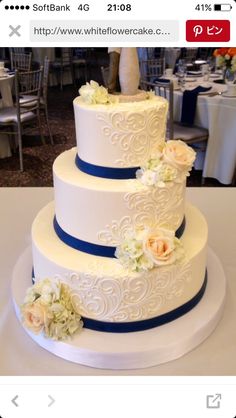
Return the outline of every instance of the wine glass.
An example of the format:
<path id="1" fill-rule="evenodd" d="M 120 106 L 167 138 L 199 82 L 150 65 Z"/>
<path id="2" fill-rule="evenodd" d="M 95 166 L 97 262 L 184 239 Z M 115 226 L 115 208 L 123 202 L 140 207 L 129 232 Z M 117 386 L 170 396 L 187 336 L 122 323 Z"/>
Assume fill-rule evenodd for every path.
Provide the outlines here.
<path id="1" fill-rule="evenodd" d="M 179 79 L 179 83 L 182 91 L 185 87 L 185 83 L 186 79 L 185 81 L 186 71 L 186 66 L 184 62 L 185 61 L 180 60 L 178 64 L 177 71 L 177 75 Z"/>
<path id="2" fill-rule="evenodd" d="M 231 85 L 236 84 L 236 72 L 233 71 L 229 68 L 227 68 L 225 72 L 225 82 L 227 85 Z"/>
<path id="3" fill-rule="evenodd" d="M 227 86 L 227 94 L 229 95 L 236 96 L 236 72 L 229 68 L 227 68 L 225 72 L 225 82 Z"/>
<path id="4" fill-rule="evenodd" d="M 206 82 L 209 80 L 210 71 L 209 64 L 203 64 L 201 67 L 202 74 L 203 78 L 203 81 Z"/>

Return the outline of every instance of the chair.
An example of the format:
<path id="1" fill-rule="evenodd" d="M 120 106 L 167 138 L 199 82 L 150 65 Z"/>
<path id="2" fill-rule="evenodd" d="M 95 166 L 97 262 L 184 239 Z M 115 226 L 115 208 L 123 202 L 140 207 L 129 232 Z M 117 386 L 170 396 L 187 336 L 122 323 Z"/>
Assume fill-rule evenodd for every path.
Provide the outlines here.
<path id="1" fill-rule="evenodd" d="M 44 63 L 42 81 L 42 89 L 40 97 L 40 110 L 44 112 L 48 131 L 51 143 L 52 144 L 54 144 L 53 137 L 50 127 L 49 121 L 48 110 L 48 87 L 49 75 L 50 63 L 49 59 L 45 56 Z M 37 100 L 36 96 L 23 95 L 22 97 L 21 95 L 20 102 L 21 106 L 26 108 L 31 105 L 33 99 Z"/>
<path id="2" fill-rule="evenodd" d="M 76 76 L 76 69 L 81 69 L 83 70 L 85 82 L 87 82 L 87 48 L 74 48 L 73 50 L 72 48 L 72 52 L 71 56 L 73 73 L 73 79 L 75 82 Z"/>
<path id="3" fill-rule="evenodd" d="M 32 53 L 27 54 L 23 53 L 16 53 L 12 51 L 10 51 L 11 70 L 16 70 L 29 72 L 31 69 L 32 57 Z"/>
<path id="4" fill-rule="evenodd" d="M 15 80 L 16 106 L 0 109 L 0 133 L 11 135 L 17 135 L 19 150 L 20 170 L 23 171 L 23 163 L 22 140 L 22 135 L 25 128 L 30 126 L 34 121 L 38 122 L 41 139 L 43 140 L 40 117 L 40 95 L 42 84 L 42 73 L 43 69 L 41 66 L 40 70 L 28 72 L 20 72 L 16 69 Z M 25 96 L 33 97 L 33 99 L 29 99 L 27 108 L 23 107 L 20 100 L 22 94 Z M 27 90 L 27 86 L 29 86 Z"/>
<path id="5" fill-rule="evenodd" d="M 109 72 L 109 66 L 107 67 L 101 66 L 101 70 L 103 85 L 107 88 L 108 88 L 108 84 Z"/>
<path id="6" fill-rule="evenodd" d="M 9 51 L 13 51 L 11 52 L 19 54 L 25 54 L 25 48 L 23 47 L 13 47 L 9 49 L 11 50 Z"/>
<path id="7" fill-rule="evenodd" d="M 174 122 L 174 103 L 173 86 L 173 82 L 160 82 L 158 81 L 154 83 L 146 82 L 146 90 L 154 90 L 156 95 L 163 97 L 167 99 L 169 103 L 168 117 L 167 122 L 167 132 L 166 137 L 170 140 L 175 140 L 179 139 L 199 151 L 205 151 L 208 138 L 208 130 L 204 128 L 193 125 L 194 126 L 184 126 L 177 122 Z M 204 184 L 204 180 L 202 177 L 202 184 Z"/>
<path id="8" fill-rule="evenodd" d="M 165 59 L 163 58 L 158 58 L 156 59 L 146 60 L 140 61 L 141 84 L 141 89 L 142 87 L 142 83 L 143 81 L 145 86 L 145 82 L 151 82 L 151 83 L 155 81 L 155 79 L 163 75 L 165 70 Z"/>
<path id="9" fill-rule="evenodd" d="M 187 68 L 188 67 L 192 67 L 194 64 L 195 59 L 196 61 L 198 50 L 198 48 L 194 48 L 194 47 L 192 48 L 183 48 L 183 50 L 181 52 L 180 59 L 184 61 Z"/>
<path id="10" fill-rule="evenodd" d="M 203 60 L 207 61 L 208 59 L 213 57 L 214 58 L 213 56 L 213 52 L 214 48 L 208 47 L 210 48 L 205 47 L 201 47 L 197 49 L 199 50 L 198 51 L 197 58 Z"/>
<path id="11" fill-rule="evenodd" d="M 63 81 L 64 73 L 69 71 L 71 75 L 73 85 L 74 83 L 74 76 L 72 60 L 72 53 L 71 48 L 61 48 L 61 57 L 57 60 L 53 62 L 52 62 L 51 66 L 52 70 L 54 70 L 59 78 L 60 89 L 63 90 Z"/>

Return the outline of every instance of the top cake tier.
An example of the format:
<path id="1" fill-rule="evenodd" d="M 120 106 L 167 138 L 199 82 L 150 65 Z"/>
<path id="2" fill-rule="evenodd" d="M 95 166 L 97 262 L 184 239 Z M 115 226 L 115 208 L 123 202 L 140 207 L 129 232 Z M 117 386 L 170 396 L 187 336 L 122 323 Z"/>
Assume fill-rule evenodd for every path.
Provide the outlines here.
<path id="1" fill-rule="evenodd" d="M 86 163 L 100 167 L 117 168 L 137 168 L 143 165 L 147 160 L 151 158 L 165 141 L 166 125 L 168 106 L 168 102 L 163 98 L 152 95 L 149 99 L 141 101 L 128 103 L 94 104 L 86 104 L 81 97 L 77 97 L 74 101 L 77 146 L 79 159 Z"/>

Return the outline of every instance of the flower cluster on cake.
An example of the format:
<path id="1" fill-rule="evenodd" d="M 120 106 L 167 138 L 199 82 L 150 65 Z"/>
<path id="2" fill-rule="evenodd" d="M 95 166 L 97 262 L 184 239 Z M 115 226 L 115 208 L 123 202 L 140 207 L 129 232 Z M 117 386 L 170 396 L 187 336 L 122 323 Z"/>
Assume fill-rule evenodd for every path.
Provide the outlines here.
<path id="1" fill-rule="evenodd" d="M 45 337 L 55 340 L 63 340 L 77 333 L 83 326 L 80 315 L 74 307 L 70 287 L 58 280 L 45 279 L 38 282 L 28 289 L 24 302 L 21 309 L 23 323 L 25 327 L 35 334 L 43 333 Z"/>

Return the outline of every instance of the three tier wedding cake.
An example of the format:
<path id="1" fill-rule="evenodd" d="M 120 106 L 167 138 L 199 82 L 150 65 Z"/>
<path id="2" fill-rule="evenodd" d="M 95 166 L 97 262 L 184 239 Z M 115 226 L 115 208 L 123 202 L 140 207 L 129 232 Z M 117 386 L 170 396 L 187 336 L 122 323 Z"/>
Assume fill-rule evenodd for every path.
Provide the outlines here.
<path id="1" fill-rule="evenodd" d="M 206 286 L 206 263 L 207 225 L 205 219 L 195 207 L 185 203 L 186 180 L 195 158 L 194 150 L 181 141 L 165 141 L 168 104 L 166 100 L 153 94 L 139 91 L 132 98 L 125 95 L 110 95 L 105 88 L 91 81 L 80 89 L 80 95 L 74 101 L 77 147 L 63 153 L 55 161 L 53 167 L 55 202 L 48 204 L 37 216 L 32 227 L 33 267 L 35 285 L 28 290 L 22 310 L 24 324 L 32 331 L 57 340 L 63 339 L 76 333 L 83 333 L 85 329 L 117 333 L 135 332 L 160 326 L 178 318 L 193 308 L 203 296 Z"/>

